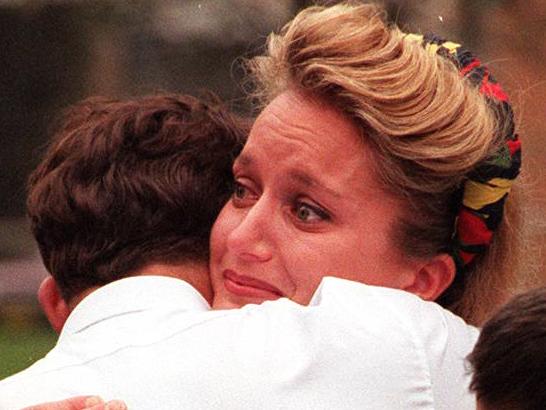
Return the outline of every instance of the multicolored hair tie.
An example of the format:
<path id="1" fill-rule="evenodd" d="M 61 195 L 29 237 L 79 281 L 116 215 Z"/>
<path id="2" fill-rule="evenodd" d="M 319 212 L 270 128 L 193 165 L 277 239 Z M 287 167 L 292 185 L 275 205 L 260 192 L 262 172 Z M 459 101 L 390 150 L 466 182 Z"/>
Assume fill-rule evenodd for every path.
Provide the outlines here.
<path id="1" fill-rule="evenodd" d="M 462 189 L 462 199 L 456 219 L 451 248 L 458 272 L 464 271 L 478 255 L 483 253 L 491 243 L 494 232 L 501 223 L 506 199 L 514 180 L 519 173 L 521 162 L 521 144 L 515 129 L 512 109 L 507 96 L 486 67 L 477 58 L 457 44 L 431 34 L 424 35 L 406 34 L 405 39 L 418 42 L 431 53 L 441 55 L 453 61 L 459 69 L 460 74 L 476 86 L 489 102 L 500 120 L 505 126 L 499 128 L 499 148 L 491 157 L 486 159 L 468 174 Z"/>

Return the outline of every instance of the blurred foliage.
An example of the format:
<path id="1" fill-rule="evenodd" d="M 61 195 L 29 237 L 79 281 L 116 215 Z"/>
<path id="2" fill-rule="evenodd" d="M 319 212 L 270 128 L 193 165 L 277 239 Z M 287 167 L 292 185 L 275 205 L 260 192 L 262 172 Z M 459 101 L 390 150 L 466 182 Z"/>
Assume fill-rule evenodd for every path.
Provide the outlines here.
<path id="1" fill-rule="evenodd" d="M 50 327 L 38 308 L 35 302 L 16 302 L 2 299 L 0 310 L 0 380 L 19 371 L 29 366 L 37 360 L 43 357 L 56 343 L 57 335 Z"/>
<path id="2" fill-rule="evenodd" d="M 57 336 L 52 330 L 45 326 L 37 325 L 30 325 L 25 327 L 13 329 L 14 328 L 4 325 L 0 325 L 0 380 L 26 368 L 36 361 L 44 356 L 55 344 Z"/>
<path id="3" fill-rule="evenodd" d="M 22 218 L 14 219 L 0 218 L 0 226 L 2 226 L 2 235 L 0 235 L 0 260 L 3 258 L 11 258 L 30 257 L 37 251 L 30 230 L 29 225 L 26 220 Z"/>

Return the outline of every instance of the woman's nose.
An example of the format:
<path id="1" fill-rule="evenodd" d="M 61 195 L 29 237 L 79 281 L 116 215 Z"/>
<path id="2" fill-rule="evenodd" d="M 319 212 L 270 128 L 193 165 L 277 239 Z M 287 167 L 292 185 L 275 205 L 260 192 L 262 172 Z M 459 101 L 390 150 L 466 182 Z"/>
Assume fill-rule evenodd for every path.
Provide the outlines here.
<path id="1" fill-rule="evenodd" d="M 267 201 L 260 199 L 243 215 L 238 224 L 229 235 L 227 239 L 227 245 L 230 250 L 240 258 L 249 262 L 265 262 L 272 258 L 272 248 L 268 238 L 269 226 L 272 222 L 273 214 L 268 206 Z"/>

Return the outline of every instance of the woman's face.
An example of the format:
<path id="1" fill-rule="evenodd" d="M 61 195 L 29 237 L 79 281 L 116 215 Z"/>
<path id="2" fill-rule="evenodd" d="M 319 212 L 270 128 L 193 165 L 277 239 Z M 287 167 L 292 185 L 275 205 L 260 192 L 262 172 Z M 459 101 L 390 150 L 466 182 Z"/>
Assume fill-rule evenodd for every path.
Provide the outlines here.
<path id="1" fill-rule="evenodd" d="M 403 287 L 411 267 L 392 241 L 392 230 L 402 211 L 401 204 L 381 190 L 372 169 L 373 154 L 361 140 L 357 127 L 340 112 L 321 101 L 294 91 L 287 91 L 271 102 L 256 120 L 246 145 L 234 165 L 236 187 L 232 197 L 222 210 L 213 228 L 211 240 L 211 276 L 215 297 L 213 307 L 229 308 L 285 297 L 306 305 L 324 276 L 334 276 L 371 284 L 399 288 Z"/>

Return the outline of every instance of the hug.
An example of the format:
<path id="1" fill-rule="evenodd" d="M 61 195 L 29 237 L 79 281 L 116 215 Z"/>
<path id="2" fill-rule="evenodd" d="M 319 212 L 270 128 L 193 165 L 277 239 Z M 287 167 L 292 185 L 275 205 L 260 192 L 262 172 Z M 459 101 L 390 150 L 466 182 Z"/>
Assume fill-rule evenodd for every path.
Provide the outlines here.
<path id="1" fill-rule="evenodd" d="M 375 6 L 344 3 L 327 7 L 310 6 L 268 39 L 264 54 L 245 62 L 260 112 L 254 121 L 238 118 L 216 100 L 201 101 L 189 96 L 157 95 L 125 101 L 89 99 L 71 109 L 29 182 L 28 211 L 45 265 L 50 273 L 38 293 L 45 314 L 60 336 L 57 346 L 34 366 L 0 383 L 0 408 L 19 408 L 81 395 L 101 395 L 105 400 L 122 399 L 129 409 L 221 408 L 276 408 L 475 409 L 466 357 L 471 353 L 482 325 L 507 298 L 517 275 L 519 214 L 517 188 L 512 186 L 520 170 L 521 150 L 507 96 L 484 64 L 458 44 L 433 35 L 409 34 L 386 22 L 382 10 Z M 93 398 L 79 408 L 105 406 Z"/>

